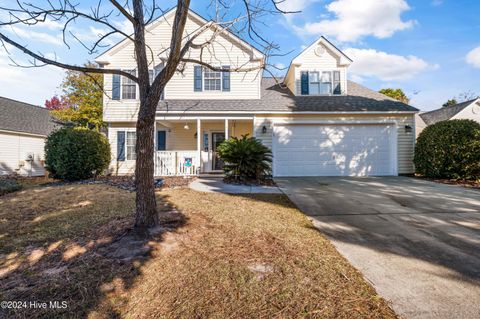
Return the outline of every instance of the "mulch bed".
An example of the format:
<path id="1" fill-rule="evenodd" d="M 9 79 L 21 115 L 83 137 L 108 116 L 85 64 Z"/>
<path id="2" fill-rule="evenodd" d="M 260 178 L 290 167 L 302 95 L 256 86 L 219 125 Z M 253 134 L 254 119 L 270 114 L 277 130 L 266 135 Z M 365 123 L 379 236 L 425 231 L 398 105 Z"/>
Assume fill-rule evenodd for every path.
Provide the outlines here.
<path id="1" fill-rule="evenodd" d="M 59 186 L 75 184 L 105 184 L 119 188 L 125 190 L 132 192 L 135 192 L 134 177 L 132 176 L 100 176 L 96 178 L 73 182 L 63 181 L 58 181 L 46 184 L 44 186 Z M 155 188 L 159 189 L 168 188 L 174 188 L 187 187 L 196 177 L 168 176 L 167 177 L 157 178 L 155 180 Z"/>
<path id="2" fill-rule="evenodd" d="M 250 180 L 244 181 L 236 179 L 232 177 L 224 177 L 223 181 L 228 184 L 242 185 L 253 186 L 276 186 L 276 184 L 272 178 L 267 178 L 259 180 Z"/>
<path id="3" fill-rule="evenodd" d="M 475 189 L 480 189 L 480 181 L 464 180 L 449 179 L 433 178 L 429 178 L 416 175 L 418 176 L 413 176 L 416 178 L 444 184 L 461 186 L 463 187 Z"/>

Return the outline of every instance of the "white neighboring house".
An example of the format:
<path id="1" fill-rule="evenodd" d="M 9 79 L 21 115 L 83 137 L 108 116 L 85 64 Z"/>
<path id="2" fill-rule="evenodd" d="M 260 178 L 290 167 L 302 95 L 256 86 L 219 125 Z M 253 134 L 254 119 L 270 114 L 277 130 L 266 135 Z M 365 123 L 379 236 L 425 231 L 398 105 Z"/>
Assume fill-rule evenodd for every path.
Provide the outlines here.
<path id="1" fill-rule="evenodd" d="M 476 98 L 471 100 L 460 103 L 448 107 L 444 107 L 432 111 L 421 113 L 416 115 L 417 134 L 417 138 L 420 133 L 426 126 L 434 124 L 441 121 L 457 119 L 469 119 L 474 120 L 480 123 L 480 98 Z"/>
<path id="2" fill-rule="evenodd" d="M 217 156 L 216 148 L 226 137 L 248 135 L 256 137 L 273 150 L 273 176 L 352 176 L 408 174 L 414 172 L 412 161 L 415 138 L 415 114 L 417 109 L 347 80 L 348 67 L 352 62 L 348 57 L 325 38 L 321 37 L 292 60 L 282 85 L 278 85 L 273 78 L 262 78 L 258 71 L 244 73 L 214 72 L 199 65 L 186 64 L 182 73 L 176 73 L 166 87 L 162 99 L 157 107 L 154 139 L 155 145 L 155 175 L 160 176 L 221 172 L 223 163 Z M 105 75 L 104 121 L 108 123 L 108 135 L 113 155 L 110 169 L 113 174 L 133 174 L 135 165 L 135 126 L 139 105 L 137 86 L 128 79 L 115 75 Z M 265 58 L 262 52 L 225 30 L 202 55 L 204 61 L 226 69 L 239 66 L 248 67 L 258 66 Z M 146 41 L 154 53 L 153 58 L 149 55 L 152 75 L 161 69 L 167 57 L 174 9 L 147 26 Z M 134 47 L 130 41 L 124 40 L 95 59 L 103 68 L 127 70 L 135 73 Z M 208 22 L 203 18 L 190 10 L 185 30 L 186 37 Z M 198 58 L 199 52 L 193 50 L 188 53 L 193 59 Z M 213 31 L 207 29 L 206 39 Z"/>
<path id="3" fill-rule="evenodd" d="M 46 137 L 56 126 L 51 117 L 47 109 L 29 104 L 9 99 L 4 97 L 0 97 L 0 175 L 7 175 L 16 173 L 25 176 L 39 176 L 45 174 L 44 165 L 44 145 Z"/>

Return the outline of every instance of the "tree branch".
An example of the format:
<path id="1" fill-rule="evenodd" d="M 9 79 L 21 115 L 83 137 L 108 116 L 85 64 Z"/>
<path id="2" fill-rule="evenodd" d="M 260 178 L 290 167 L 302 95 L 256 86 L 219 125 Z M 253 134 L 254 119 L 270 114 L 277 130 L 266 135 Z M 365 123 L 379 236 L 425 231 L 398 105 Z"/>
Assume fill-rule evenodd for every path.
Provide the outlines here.
<path id="1" fill-rule="evenodd" d="M 83 72 L 91 73 L 112 74 L 116 74 L 124 76 L 138 83 L 137 77 L 126 72 L 120 70 L 108 69 L 102 69 L 83 67 L 63 63 L 46 58 L 28 49 L 24 46 L 12 40 L 6 36 L 2 33 L 0 33 L 0 40 L 7 43 L 20 50 L 31 57 L 37 60 L 47 64 L 66 69 Z"/>
<path id="2" fill-rule="evenodd" d="M 110 0 L 110 1 L 122 14 L 125 17 L 133 24 L 135 25 L 137 21 L 135 19 L 127 10 L 115 0 Z M 138 21 L 141 23 L 144 21 Z"/>

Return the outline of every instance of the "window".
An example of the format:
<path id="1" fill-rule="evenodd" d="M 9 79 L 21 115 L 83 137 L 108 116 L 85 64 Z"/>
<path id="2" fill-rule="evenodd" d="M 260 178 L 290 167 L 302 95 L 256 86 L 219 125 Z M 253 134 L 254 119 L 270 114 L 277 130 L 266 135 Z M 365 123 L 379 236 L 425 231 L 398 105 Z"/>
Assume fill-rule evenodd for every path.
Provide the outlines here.
<path id="1" fill-rule="evenodd" d="M 127 132 L 126 145 L 126 150 L 127 160 L 136 160 L 136 149 L 135 151 L 136 143 L 136 132 Z"/>
<path id="2" fill-rule="evenodd" d="M 320 94 L 320 83 L 319 72 L 309 72 L 309 94 L 312 95 L 316 95 Z"/>
<path id="3" fill-rule="evenodd" d="M 204 90 L 207 91 L 221 91 L 222 89 L 222 73 L 220 72 L 214 71 L 207 68 L 204 68 Z"/>
<path id="4" fill-rule="evenodd" d="M 160 73 L 163 68 L 163 64 L 158 64 L 154 69 L 150 69 L 149 72 L 149 81 L 150 85 L 152 84 L 156 76 Z M 164 94 L 165 88 L 164 91 L 162 91 L 160 98 L 160 100 L 164 100 Z"/>
<path id="5" fill-rule="evenodd" d="M 122 77 L 122 99 L 136 99 L 136 83 L 132 80 L 126 77 Z M 135 75 L 136 74 L 135 70 L 126 70 L 125 72 Z"/>
<path id="6" fill-rule="evenodd" d="M 320 89 L 320 94 L 332 94 L 332 81 L 331 72 L 322 72 L 322 75 Z"/>

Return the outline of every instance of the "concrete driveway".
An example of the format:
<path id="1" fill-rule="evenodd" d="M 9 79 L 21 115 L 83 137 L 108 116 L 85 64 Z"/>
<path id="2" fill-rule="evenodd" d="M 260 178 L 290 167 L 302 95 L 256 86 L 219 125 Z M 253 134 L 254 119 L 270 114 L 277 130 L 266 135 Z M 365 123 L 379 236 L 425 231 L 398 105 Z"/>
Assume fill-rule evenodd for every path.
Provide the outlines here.
<path id="1" fill-rule="evenodd" d="M 392 302 L 392 306 L 399 315 L 408 318 L 480 318 L 480 191 L 404 177 L 352 178 L 322 178 L 280 178 L 275 180 L 282 190 L 313 222 L 320 231 L 328 236 L 337 248 L 374 286 L 379 294 Z"/>

